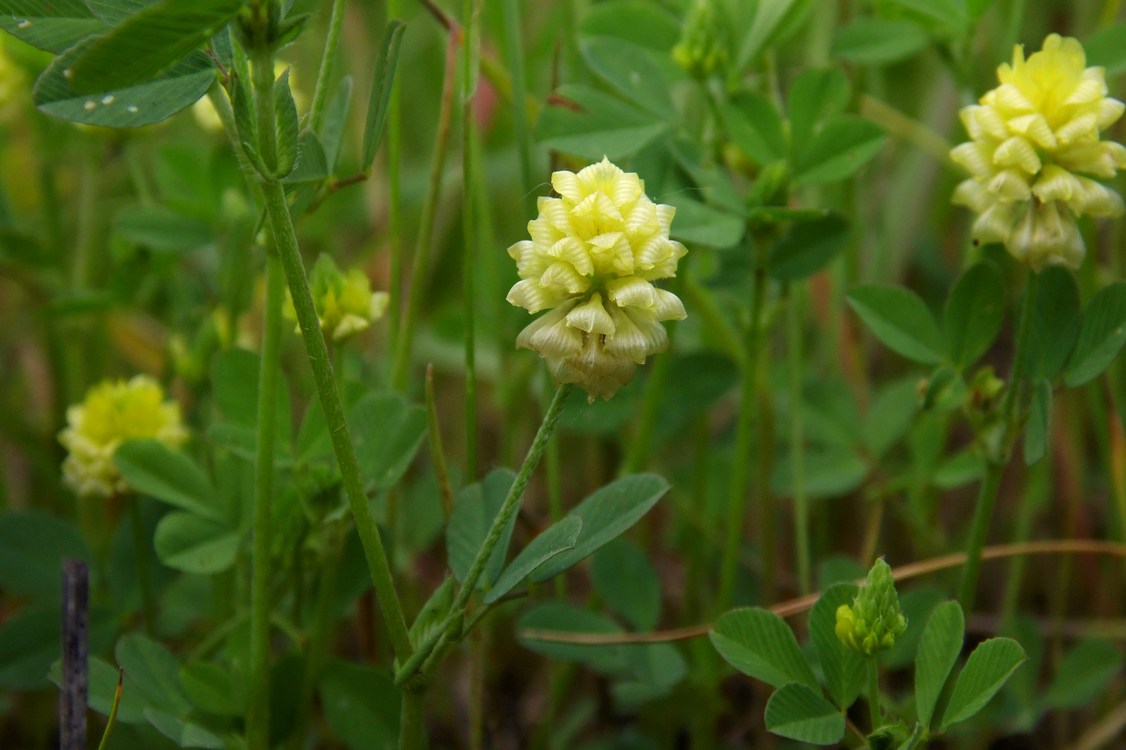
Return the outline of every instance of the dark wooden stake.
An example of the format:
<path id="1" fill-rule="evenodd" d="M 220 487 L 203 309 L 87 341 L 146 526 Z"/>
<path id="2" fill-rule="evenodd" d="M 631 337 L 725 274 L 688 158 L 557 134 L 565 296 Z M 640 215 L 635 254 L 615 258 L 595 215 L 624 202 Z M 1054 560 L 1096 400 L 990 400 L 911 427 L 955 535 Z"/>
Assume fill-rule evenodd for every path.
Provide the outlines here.
<path id="1" fill-rule="evenodd" d="M 63 564 L 62 618 L 62 683 L 59 695 L 59 708 L 60 750 L 84 750 L 86 746 L 86 720 L 88 685 L 88 570 L 86 562 L 67 558 Z"/>

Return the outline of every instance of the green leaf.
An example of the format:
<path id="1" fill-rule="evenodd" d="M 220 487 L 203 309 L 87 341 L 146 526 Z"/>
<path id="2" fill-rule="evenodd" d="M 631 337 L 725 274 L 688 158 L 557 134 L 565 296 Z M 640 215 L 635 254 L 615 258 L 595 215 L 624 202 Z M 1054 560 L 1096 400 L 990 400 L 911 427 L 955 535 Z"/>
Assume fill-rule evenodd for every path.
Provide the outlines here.
<path id="1" fill-rule="evenodd" d="M 1062 370 L 1074 348 L 1081 328 L 1081 316 L 1079 291 L 1073 274 L 1065 266 L 1053 265 L 1039 272 L 1027 343 L 1024 356 L 1025 375 L 1031 380 L 1053 380 Z"/>
<path id="2" fill-rule="evenodd" d="M 804 457 L 805 491 L 809 498 L 821 498 L 841 496 L 858 488 L 870 471 L 869 463 L 852 448 L 830 446 L 807 449 Z M 778 494 L 789 497 L 794 495 L 794 479 L 792 462 L 780 459 L 775 465 L 771 477 L 771 487 Z"/>
<path id="3" fill-rule="evenodd" d="M 367 171 L 373 162 L 384 132 L 392 88 L 396 72 L 400 45 L 405 23 L 397 19 L 391 19 L 385 28 L 372 82 L 365 125 L 362 151 L 363 157 L 361 164 L 363 171 Z"/>
<path id="4" fill-rule="evenodd" d="M 1105 694 L 1115 680 L 1120 676 L 1126 661 L 1121 647 L 1111 640 L 1084 640 L 1067 652 L 1056 668 L 1052 681 L 1042 699 L 1045 708 L 1057 710 L 1073 710 L 1092 706 Z"/>
<path id="5" fill-rule="evenodd" d="M 223 521 L 228 515 L 203 469 L 184 453 L 173 450 L 155 440 L 130 440 L 120 446 L 114 454 L 115 464 L 128 484 L 137 491 L 194 514 L 217 521 Z"/>
<path id="6" fill-rule="evenodd" d="M 530 609 L 520 618 L 517 628 L 517 638 L 525 648 L 553 659 L 582 662 L 602 674 L 612 674 L 624 672 L 628 667 L 622 646 L 563 643 L 535 638 L 535 631 L 545 631 L 582 634 L 617 634 L 622 632 L 622 628 L 610 618 L 560 602 L 545 602 Z"/>
<path id="7" fill-rule="evenodd" d="M 795 151 L 800 152 L 806 149 L 817 126 L 821 123 L 842 114 L 850 98 L 850 87 L 847 77 L 838 67 L 806 70 L 796 77 L 788 93 L 788 113 L 790 122 L 791 136 Z"/>
<path id="8" fill-rule="evenodd" d="M 558 555 L 573 548 L 582 528 L 582 518 L 568 516 L 555 524 L 532 540 L 501 573 L 485 598 L 485 603 L 490 604 L 498 600 L 514 589 L 523 584 L 544 564 Z"/>
<path id="9" fill-rule="evenodd" d="M 853 174 L 876 155 L 882 147 L 886 137 L 882 129 L 874 123 L 854 115 L 842 115 L 830 121 L 814 134 L 808 144 L 797 153 L 795 159 L 795 180 L 806 185 L 818 184 L 841 180 Z"/>
<path id="10" fill-rule="evenodd" d="M 255 445 L 257 437 L 254 431 L 257 423 L 258 395 L 258 381 L 261 367 L 259 355 L 244 349 L 233 348 L 216 352 L 211 363 L 211 383 L 216 404 L 221 414 L 230 422 L 248 429 L 252 438 L 251 446 Z M 284 376 L 279 376 L 275 423 L 277 431 L 277 448 L 281 452 L 289 442 L 291 430 L 290 401 L 289 391 Z"/>
<path id="11" fill-rule="evenodd" d="M 83 42 L 57 57 L 38 78 L 32 92 L 37 107 L 46 114 L 67 121 L 112 128 L 126 128 L 139 127 L 160 122 L 197 101 L 207 90 L 215 79 L 216 71 L 211 60 L 203 53 L 193 53 L 156 77 L 132 86 L 86 94 L 77 93 L 66 73 L 89 42 Z"/>
<path id="12" fill-rule="evenodd" d="M 951 40 L 962 38 L 967 32 L 970 21 L 966 0 L 882 0 L 886 11 L 914 21 L 935 36 Z"/>
<path id="13" fill-rule="evenodd" d="M 125 671 L 124 694 L 135 689 L 143 698 L 147 706 L 157 708 L 174 716 L 185 716 L 191 711 L 191 705 L 181 688 L 178 677 L 180 666 L 175 656 L 162 645 L 142 634 L 132 633 L 124 636 L 116 643 L 115 654 L 117 662 Z"/>
<path id="14" fill-rule="evenodd" d="M 787 31 L 801 21 L 812 5 L 812 0 L 762 0 L 755 4 L 755 12 L 749 30 L 744 37 L 736 59 L 736 69 L 742 71 L 773 43 L 782 38 Z"/>
<path id="15" fill-rule="evenodd" d="M 0 513 L 0 589 L 10 596 L 23 596 L 48 602 L 57 602 L 60 596 L 62 563 L 68 558 L 92 561 L 92 554 L 81 533 L 75 526 L 38 510 L 19 510 Z"/>
<path id="16" fill-rule="evenodd" d="M 1065 382 L 1070 388 L 1082 385 L 1096 377 L 1110 366 L 1126 342 L 1126 282 L 1120 282 L 1103 288 L 1093 297 L 1084 310 L 1077 342 L 1069 360 L 1065 374 Z"/>
<path id="17" fill-rule="evenodd" d="M 732 247 L 741 241 L 745 230 L 745 222 L 741 217 L 710 206 L 682 195 L 676 195 L 667 197 L 668 202 L 676 207 L 676 213 L 670 229 L 670 236 L 674 239 L 688 243 L 722 249 Z"/>
<path id="18" fill-rule="evenodd" d="M 138 204 L 124 208 L 115 215 L 113 221 L 113 232 L 128 242 L 160 252 L 178 254 L 204 246 L 215 240 L 215 234 L 208 223 L 194 217 L 185 215 L 165 206 Z"/>
<path id="19" fill-rule="evenodd" d="M 856 700 L 867 676 L 867 661 L 862 655 L 844 646 L 835 634 L 836 612 L 841 605 L 851 604 L 858 591 L 858 587 L 850 583 L 838 583 L 825 590 L 814 605 L 809 616 L 808 630 L 822 669 L 829 694 L 840 709 L 847 710 Z"/>
<path id="20" fill-rule="evenodd" d="M 583 37 L 616 37 L 666 55 L 681 37 L 680 24 L 678 19 L 662 7 L 647 0 L 624 0 L 616 2 L 601 2 L 590 6 L 585 12 L 579 29 Z"/>
<path id="21" fill-rule="evenodd" d="M 425 437 L 427 427 L 425 409 L 417 404 L 409 404 L 398 394 L 387 392 L 365 394 L 349 411 L 349 423 L 353 426 L 352 435 L 363 478 L 379 489 L 386 489 L 395 484 L 408 469 Z"/>
<path id="22" fill-rule="evenodd" d="M 1024 436 L 1023 449 L 1025 463 L 1030 466 L 1036 463 L 1046 455 L 1050 444 L 1050 430 L 1052 395 L 1051 383 L 1046 380 L 1039 380 L 1034 383 L 1033 395 L 1029 408 L 1029 414 Z"/>
<path id="23" fill-rule="evenodd" d="M 203 712 L 220 716 L 242 716 L 246 710 L 246 696 L 240 691 L 234 689 L 229 668 L 213 662 L 200 662 L 182 665 L 179 674 L 180 684 L 185 694 L 194 706 Z"/>
<path id="24" fill-rule="evenodd" d="M 626 98 L 653 114 L 661 121 L 672 120 L 675 112 L 669 93 L 669 84 L 649 50 L 615 37 L 588 37 L 580 39 L 579 48 L 584 59 L 592 71 Z"/>
<path id="25" fill-rule="evenodd" d="M 91 709 L 104 716 L 108 716 L 111 710 L 119 678 L 119 670 L 100 657 L 89 657 L 88 664 L 89 683 L 88 688 L 88 704 Z M 144 714 L 146 700 L 130 676 L 125 676 L 123 689 L 119 703 L 116 721 L 123 724 L 142 725 L 147 723 Z M 62 686 L 61 661 L 56 660 L 51 666 L 47 674 L 52 683 Z"/>
<path id="26" fill-rule="evenodd" d="M 446 538 L 449 566 L 458 580 L 463 581 L 468 573 L 515 479 L 515 474 L 506 469 L 497 469 L 489 473 L 483 481 L 469 486 L 459 492 L 447 527 Z M 495 582 L 503 567 L 516 517 L 514 513 L 489 559 L 479 583 L 479 588 L 487 588 Z"/>
<path id="27" fill-rule="evenodd" d="M 1126 23 L 1120 22 L 1095 31 L 1083 40 L 1083 47 L 1086 53 L 1087 64 L 1091 66 L 1099 66 L 1104 68 L 1108 77 L 1119 75 L 1126 71 Z"/>
<path id="28" fill-rule="evenodd" d="M 637 630 L 646 631 L 654 629 L 660 617 L 661 595 L 661 585 L 657 573 L 645 552 L 636 544 L 626 539 L 619 538 L 602 549 L 592 557 L 590 576 L 595 591 L 612 610 Z"/>
<path id="29" fill-rule="evenodd" d="M 847 296 L 850 305 L 878 339 L 894 351 L 911 360 L 928 365 L 938 364 L 942 359 L 942 339 L 934 319 L 921 298 L 909 289 L 896 286 L 868 285 L 854 288 Z"/>
<path id="30" fill-rule="evenodd" d="M 999 332 L 1004 318 L 1005 308 L 1005 283 L 1001 272 L 991 263 L 984 261 L 976 264 L 965 271 L 959 278 L 952 289 L 944 307 L 943 328 L 947 354 L 951 363 L 960 370 L 974 363 L 987 351 Z"/>
<path id="31" fill-rule="evenodd" d="M 289 67 L 275 80 L 273 90 L 276 124 L 276 176 L 285 177 L 292 172 L 298 157 L 298 141 L 299 119 L 289 81 Z"/>
<path id="32" fill-rule="evenodd" d="M 42 605 L 34 604 L 8 614 L 0 626 L 0 690 L 37 691 L 50 686 L 49 672 L 52 665 L 59 657 L 61 639 L 62 619 L 59 601 L 53 601 Z M 111 646 L 119 627 L 118 614 L 94 605 L 88 614 L 88 645 L 91 652 Z"/>
<path id="33" fill-rule="evenodd" d="M 409 633 L 411 643 L 416 647 L 427 641 L 445 621 L 454 599 L 455 591 L 455 578 L 446 576 L 441 585 L 429 597 L 410 626 Z"/>
<path id="34" fill-rule="evenodd" d="M 171 512 L 164 516 L 157 526 L 154 538 L 154 548 L 161 562 L 171 568 L 193 574 L 214 574 L 230 569 L 236 560 L 240 539 L 237 531 L 223 522 L 185 512 Z"/>
<path id="35" fill-rule="evenodd" d="M 317 137 L 311 130 L 306 129 L 299 134 L 297 142 L 297 156 L 293 169 L 284 177 L 283 182 L 289 185 L 304 183 L 320 182 L 329 176 L 330 172 L 326 154 Z"/>
<path id="36" fill-rule="evenodd" d="M 843 715 L 817 691 L 804 684 L 791 683 L 783 686 L 772 694 L 765 709 L 766 728 L 772 733 L 787 738 L 817 745 L 828 745 L 837 743 L 843 738 L 845 731 L 845 720 Z"/>
<path id="37" fill-rule="evenodd" d="M 757 165 L 763 166 L 785 158 L 787 152 L 785 130 L 781 117 L 773 103 L 767 96 L 751 91 L 741 91 L 719 106 L 723 122 L 731 141 L 748 155 Z"/>
<path id="38" fill-rule="evenodd" d="M 668 131 L 669 127 L 666 123 L 657 121 L 648 113 L 615 97 L 582 85 L 567 85 L 559 88 L 540 113 L 535 129 L 535 136 L 542 146 L 595 161 L 606 156 L 614 161 L 635 153 Z"/>
<path id="39" fill-rule="evenodd" d="M 943 689 L 962 649 L 964 633 L 964 617 L 961 607 L 957 602 L 947 601 L 935 607 L 925 625 L 918 646 L 915 659 L 915 700 L 918 720 L 926 727 L 930 727 Z"/>
<path id="40" fill-rule="evenodd" d="M 82 0 L 53 0 L 49 3 L 42 0 L 0 0 L 0 27 L 25 43 L 46 51 L 59 54 L 88 37 L 106 30 L 106 25 L 91 13 Z"/>
<path id="41" fill-rule="evenodd" d="M 1009 677 L 1027 658 L 1024 651 L 1016 641 L 1008 638 L 994 638 L 982 642 L 969 657 L 955 684 L 941 722 L 941 729 L 944 733 L 948 727 L 971 717 L 983 708 Z"/>
<path id="42" fill-rule="evenodd" d="M 353 78 L 347 75 L 341 79 L 338 89 L 329 102 L 325 112 L 324 124 L 319 135 L 319 141 L 322 146 L 322 150 L 327 175 L 335 170 L 340 149 L 343 142 L 351 101 L 353 85 Z M 301 169 L 300 162 L 297 169 Z"/>
<path id="43" fill-rule="evenodd" d="M 717 619 L 709 636 L 714 647 L 727 662 L 743 673 L 778 688 L 789 683 L 800 683 L 819 692 L 820 687 L 794 636 L 793 632 L 781 617 L 767 610 L 759 608 L 741 608 L 726 612 Z"/>
<path id="44" fill-rule="evenodd" d="M 568 517 L 579 517 L 583 522 L 582 528 L 573 548 L 549 560 L 530 577 L 535 582 L 548 580 L 578 563 L 632 527 L 669 489 L 668 483 L 662 478 L 653 474 L 639 474 L 619 479 L 597 490 L 568 513 Z"/>
<path id="45" fill-rule="evenodd" d="M 783 281 L 796 281 L 806 278 L 823 269 L 846 247 L 850 238 L 850 225 L 845 217 L 834 214 L 821 219 L 794 224 L 771 249 L 767 264 L 767 271 L 770 276 Z"/>
<path id="46" fill-rule="evenodd" d="M 198 724 L 178 717 L 152 707 L 144 709 L 144 716 L 157 731 L 183 748 L 199 748 L 219 750 L 228 746 L 222 739 Z"/>
<path id="47" fill-rule="evenodd" d="M 400 694 L 395 688 L 391 675 L 385 670 L 356 664 L 341 660 L 332 660 L 325 668 L 319 686 L 320 696 L 325 718 L 334 735 L 351 750 L 366 750 L 397 747 L 399 728 Z"/>
<path id="48" fill-rule="evenodd" d="M 111 30 L 85 45 L 70 67 L 70 80 L 76 93 L 87 94 L 125 89 L 153 79 L 200 47 L 243 6 L 245 0 L 194 0 L 190 3 L 173 0 L 163 0 L 129 16 Z"/>
<path id="49" fill-rule="evenodd" d="M 929 36 L 916 24 L 909 21 L 874 17 L 857 19 L 838 29 L 833 39 L 831 50 L 831 56 L 857 64 L 882 65 L 897 62 L 911 56 L 924 49 L 929 43 Z"/>
<path id="50" fill-rule="evenodd" d="M 92 13 L 107 24 L 115 26 L 130 16 L 154 4 L 160 0 L 84 0 Z"/>
<path id="51" fill-rule="evenodd" d="M 861 422 L 864 444 L 875 459 L 881 457 L 906 435 L 918 413 L 919 401 L 917 378 L 906 378 L 879 387 L 866 414 Z"/>

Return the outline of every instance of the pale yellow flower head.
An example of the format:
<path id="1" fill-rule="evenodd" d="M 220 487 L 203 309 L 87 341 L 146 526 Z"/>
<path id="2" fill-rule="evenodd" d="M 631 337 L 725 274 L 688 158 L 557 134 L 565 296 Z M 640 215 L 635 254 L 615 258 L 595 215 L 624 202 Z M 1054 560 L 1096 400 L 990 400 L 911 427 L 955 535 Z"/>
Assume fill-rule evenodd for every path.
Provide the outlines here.
<path id="1" fill-rule="evenodd" d="M 585 389 L 591 398 L 608 398 L 632 378 L 636 366 L 667 347 L 668 339 L 661 321 L 683 319 L 686 311 L 677 295 L 654 286 L 652 281 L 674 276 L 679 259 L 687 253 L 683 245 L 668 238 L 675 207 L 654 203 L 645 195 L 644 185 L 636 173 L 625 173 L 606 158 L 577 172 L 559 171 L 552 175 L 552 188 L 561 197 L 538 199 L 539 216 L 527 225 L 531 239 L 514 243 L 507 252 L 517 263 L 520 280 L 510 290 L 506 300 L 531 312 L 549 311 L 526 327 L 518 336 L 516 346 L 532 349 L 545 358 L 557 383 L 574 383 Z"/>
<path id="2" fill-rule="evenodd" d="M 369 327 L 384 315 L 389 303 L 389 295 L 385 292 L 372 292 L 369 278 L 359 269 L 351 269 L 345 274 L 338 269 L 330 256 L 321 255 L 311 271 L 309 281 L 316 311 L 323 330 L 330 335 L 334 341 L 341 341 Z M 297 319 L 291 296 L 287 293 L 287 301 L 284 311 L 285 316 L 293 321 Z M 301 333 L 298 326 L 296 332 Z"/>
<path id="3" fill-rule="evenodd" d="M 1124 210 L 1120 195 L 1091 178 L 1109 178 L 1126 165 L 1126 148 L 1116 142 L 1100 140 L 1100 134 L 1123 115 L 1126 105 L 1108 96 L 1103 68 L 1086 66 L 1084 50 L 1077 40 L 1052 34 L 1045 39 L 1042 50 L 1025 59 L 1022 46 L 1015 46 L 1012 64 L 1002 64 L 998 69 L 999 86 L 985 94 L 978 104 L 961 109 L 961 118 L 972 141 L 954 147 L 950 156 L 973 176 L 957 187 L 953 200 L 979 213 L 972 232 L 976 242 L 1002 242 L 1012 255 L 1036 269 L 1058 262 L 1077 269 L 1086 251 L 1074 219 L 1080 216 L 1119 216 Z"/>
<path id="4" fill-rule="evenodd" d="M 162 387 L 151 376 L 139 375 L 129 380 L 106 380 L 90 388 L 83 402 L 67 409 L 67 426 L 59 435 L 60 443 L 69 451 L 63 465 L 64 481 L 80 496 L 109 496 L 129 489 L 114 464 L 113 457 L 118 447 L 127 440 L 145 438 L 157 440 L 171 447 L 179 447 L 187 438 L 187 432 L 182 424 L 179 405 L 172 401 L 165 402 Z"/>

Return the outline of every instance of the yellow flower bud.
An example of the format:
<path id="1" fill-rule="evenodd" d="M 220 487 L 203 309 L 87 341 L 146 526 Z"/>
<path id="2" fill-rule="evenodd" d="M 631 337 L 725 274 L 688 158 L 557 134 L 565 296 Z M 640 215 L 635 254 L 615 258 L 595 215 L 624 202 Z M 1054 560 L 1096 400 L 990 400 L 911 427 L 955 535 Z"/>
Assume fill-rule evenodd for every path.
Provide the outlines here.
<path id="1" fill-rule="evenodd" d="M 1126 165 L 1126 148 L 1115 142 L 1100 140 L 1100 134 L 1123 115 L 1126 105 L 1108 96 L 1103 68 L 1085 66 L 1085 52 L 1077 40 L 1053 34 L 1046 37 L 1042 49 L 1025 60 L 1022 46 L 1015 46 L 1012 63 L 998 67 L 999 86 L 983 95 L 978 104 L 961 109 L 961 118 L 971 140 L 952 149 L 951 158 L 971 174 L 954 192 L 953 201 L 979 213 L 972 229 L 975 242 L 1002 242 L 1012 255 L 1037 270 L 1057 262 L 1077 269 L 1086 251 L 1074 219 L 1081 216 L 1119 216 L 1124 211 L 1120 195 L 1087 176 L 1109 178 Z"/>
<path id="2" fill-rule="evenodd" d="M 341 341 L 356 333 L 364 330 L 384 316 L 389 303 L 389 295 L 385 292 L 372 292 L 369 279 L 359 269 L 351 269 L 345 274 L 338 269 L 330 256 L 320 255 L 309 277 L 310 289 L 319 321 L 323 330 L 331 335 L 333 341 Z M 283 313 L 290 321 L 298 320 L 289 291 Z M 301 333 L 298 326 L 296 332 Z"/>
<path id="3" fill-rule="evenodd" d="M 675 294 L 655 287 L 652 281 L 675 276 L 678 260 L 687 253 L 683 245 L 668 238 L 674 207 L 653 202 L 645 195 L 643 183 L 636 173 L 626 173 L 605 159 L 576 173 L 561 171 L 552 174 L 552 187 L 560 197 L 539 199 L 539 216 L 527 225 L 531 239 L 513 244 L 507 251 L 517 264 L 520 280 L 510 290 L 506 300 L 531 312 L 549 311 L 526 327 L 518 336 L 516 346 L 533 350 L 545 358 L 556 382 L 578 384 L 593 398 L 608 398 L 633 377 L 635 369 L 650 355 L 667 348 L 668 336 L 660 322 L 685 318 L 683 303 Z"/>
<path id="4" fill-rule="evenodd" d="M 865 586 L 861 588 L 851 605 L 840 605 L 836 612 L 835 634 L 845 646 L 868 657 L 894 646 L 895 639 L 906 630 L 907 622 L 901 611 L 890 568 L 882 558 L 876 561 L 869 572 Z"/>
<path id="5" fill-rule="evenodd" d="M 113 461 L 114 453 L 123 442 L 132 439 L 148 438 L 157 440 L 171 447 L 179 447 L 187 438 L 187 430 L 182 426 L 179 405 L 175 402 L 165 402 L 163 390 L 152 377 L 140 375 L 127 382 L 106 380 L 92 387 L 81 404 L 71 406 L 67 411 L 68 426 L 59 434 L 59 441 L 69 451 L 63 465 L 64 482 L 81 496 L 107 496 L 129 490 Z"/>

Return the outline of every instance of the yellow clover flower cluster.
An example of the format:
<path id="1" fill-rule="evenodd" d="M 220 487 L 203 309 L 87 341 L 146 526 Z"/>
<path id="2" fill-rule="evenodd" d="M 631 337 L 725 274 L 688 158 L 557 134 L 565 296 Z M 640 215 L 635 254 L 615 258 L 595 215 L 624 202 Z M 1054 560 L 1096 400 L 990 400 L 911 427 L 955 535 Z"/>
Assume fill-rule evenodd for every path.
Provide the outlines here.
<path id="1" fill-rule="evenodd" d="M 309 282 L 314 304 L 322 329 L 331 336 L 334 341 L 341 341 L 368 328 L 373 323 L 383 317 L 389 304 L 388 292 L 372 292 L 369 278 L 360 269 L 351 269 L 345 274 L 338 269 L 330 256 L 320 255 L 310 274 Z M 296 322 L 297 318 L 291 297 L 287 290 L 287 303 L 283 311 L 287 318 Z M 299 326 L 294 330 L 300 334 Z"/>
<path id="2" fill-rule="evenodd" d="M 1077 269 L 1085 254 L 1085 245 L 1074 220 L 1080 216 L 1118 216 L 1124 211 L 1121 196 L 1090 177 L 1110 178 L 1126 165 L 1126 149 L 1119 143 L 1100 140 L 1100 135 L 1123 114 L 1126 104 L 1108 97 L 1103 68 L 1086 66 L 1084 50 L 1077 40 L 1052 34 L 1045 39 L 1042 50 L 1025 59 L 1021 45 L 1015 46 L 1012 64 L 1002 64 L 997 72 L 1000 85 L 983 96 L 978 104 L 961 109 L 961 118 L 972 141 L 954 147 L 950 156 L 973 175 L 957 187 L 953 200 L 979 213 L 972 230 L 976 242 L 1002 242 L 1013 256 L 1037 270 L 1049 264 L 1061 263 Z"/>
<path id="3" fill-rule="evenodd" d="M 675 276 L 678 261 L 687 252 L 682 244 L 668 238 L 675 207 L 655 203 L 645 195 L 643 182 L 636 173 L 625 173 L 606 158 L 575 173 L 560 170 L 551 175 L 552 188 L 561 197 L 538 199 L 539 216 L 527 224 L 531 239 L 517 242 L 507 252 L 516 261 L 520 279 L 507 294 L 507 301 L 532 313 L 549 310 L 522 330 L 516 341 L 517 346 L 532 349 L 545 359 L 556 382 L 576 384 L 586 390 L 592 402 L 598 395 L 607 399 L 632 378 L 635 370 L 650 355 L 667 349 L 668 339 L 661 322 L 685 318 L 683 303 L 674 293 L 654 287 L 652 281 Z"/>
<path id="4" fill-rule="evenodd" d="M 860 589 L 851 606 L 846 604 L 839 606 L 836 612 L 835 632 L 841 642 L 851 649 L 868 657 L 894 646 L 896 638 L 906 632 L 907 620 L 902 613 L 891 570 L 885 561 L 881 558 L 876 560 L 868 574 L 865 585 Z"/>
<path id="5" fill-rule="evenodd" d="M 81 404 L 71 406 L 67 411 L 68 426 L 58 434 L 60 442 L 69 452 L 62 466 L 65 483 L 81 496 L 109 496 L 127 491 L 129 487 L 119 473 L 113 460 L 117 448 L 126 440 L 146 438 L 157 440 L 170 447 L 179 447 L 187 438 L 187 432 L 182 424 L 179 405 L 172 401 L 165 402 L 162 387 L 151 376 L 139 375 L 129 380 L 106 380 L 90 388 Z"/>

